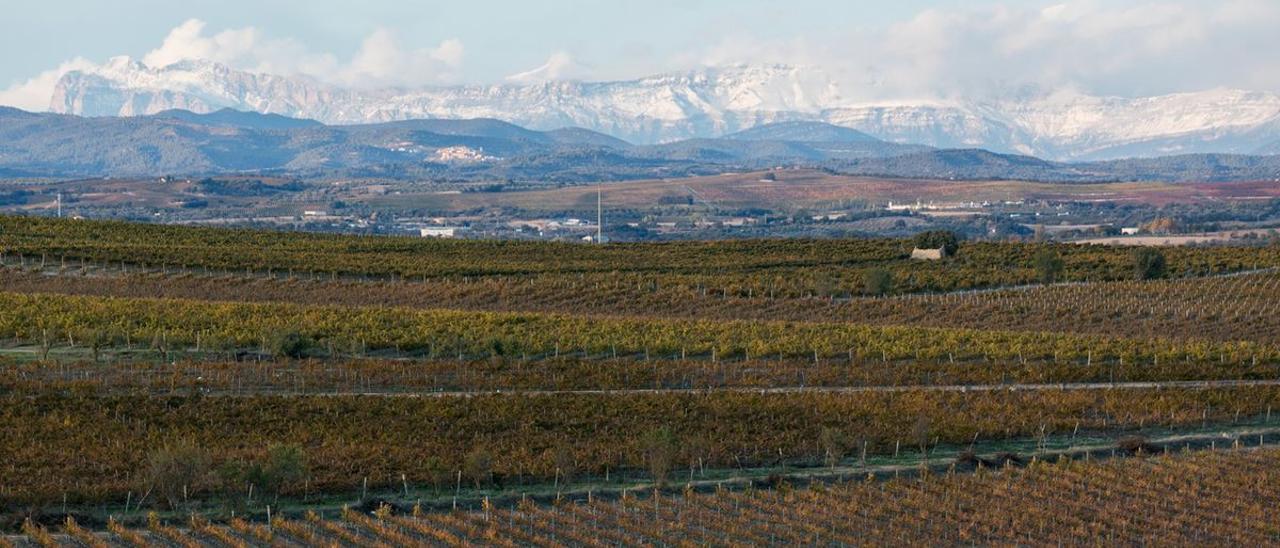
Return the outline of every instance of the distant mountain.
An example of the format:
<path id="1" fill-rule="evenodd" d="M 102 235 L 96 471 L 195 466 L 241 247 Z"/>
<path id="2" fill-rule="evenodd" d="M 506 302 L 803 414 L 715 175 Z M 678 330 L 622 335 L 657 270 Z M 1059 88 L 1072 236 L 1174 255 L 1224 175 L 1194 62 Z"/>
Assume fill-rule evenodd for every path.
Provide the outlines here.
<path id="1" fill-rule="evenodd" d="M 834 161 L 889 157 L 932 150 L 924 146 L 889 143 L 873 139 L 869 141 L 857 141 L 809 142 L 790 140 L 778 140 L 722 138 L 718 139 L 693 139 L 658 145 L 652 145 L 634 150 L 633 154 L 646 157 L 658 157 L 696 161 L 734 163 L 752 167 L 760 167 L 768 165 L 801 163 L 815 165 Z"/>
<path id="2" fill-rule="evenodd" d="M 621 139 L 605 134 L 583 128 L 572 127 L 552 130 L 545 134 L 558 143 L 576 145 L 584 145 L 604 148 L 623 149 L 631 148 L 635 145 Z"/>
<path id="3" fill-rule="evenodd" d="M 344 128 L 360 131 L 416 131 L 448 136 L 542 143 L 549 143 L 555 140 L 543 132 L 530 130 L 514 124 L 494 119 L 478 118 L 476 119 L 420 119 L 359 125 L 344 126 Z"/>
<path id="4" fill-rule="evenodd" d="M 1154 158 L 1141 158 L 1105 161 L 1077 165 L 1080 169 L 1106 175 L 1119 180 L 1165 180 L 1177 182 L 1196 181 L 1252 180 L 1265 181 L 1280 181 L 1280 155 L 1195 154 Z"/>
<path id="5" fill-rule="evenodd" d="M 808 143 L 881 143 L 882 141 L 863 132 L 822 122 L 793 121 L 765 124 L 724 136 L 723 139 L 742 141 L 782 141 Z"/>
<path id="6" fill-rule="evenodd" d="M 191 60 L 155 68 L 127 58 L 116 58 L 91 70 L 69 72 L 61 78 L 51 99 L 52 112 L 97 116 L 128 116 L 153 114 L 174 108 L 209 113 L 226 107 L 317 120 L 330 124 L 361 124 L 428 118 L 464 119 L 495 118 L 537 131 L 576 126 L 642 145 L 738 134 L 758 126 L 783 122 L 821 122 L 854 130 L 888 142 L 946 148 L 975 148 L 1068 161 L 1165 156 L 1174 154 L 1274 152 L 1280 139 L 1280 94 L 1223 89 L 1140 98 L 1098 97 L 1064 91 L 1023 93 L 1003 98 L 859 103 L 845 98 L 836 82 L 818 69 L 777 65 L 740 65 L 706 68 L 614 82 L 547 81 L 542 78 L 521 79 L 498 85 L 357 91 L 325 85 L 309 78 L 242 72 L 214 62 Z M 846 138 L 828 127 L 772 125 L 761 138 L 746 132 L 746 140 L 845 142 Z M 811 138 L 803 131 L 821 131 Z"/>
<path id="7" fill-rule="evenodd" d="M 987 179 L 1068 182 L 1159 181 L 1179 183 L 1187 182 L 1258 181 L 1280 181 L 1280 156 L 1253 156 L 1222 154 L 1200 154 L 1076 163 L 1053 162 L 1022 155 L 1001 154 L 975 149 L 945 149 L 888 157 L 868 158 L 847 162 L 830 162 L 828 168 L 847 174 L 938 179 L 975 180 Z"/>
<path id="8" fill-rule="evenodd" d="M 706 174 L 785 163 L 816 164 L 850 154 L 842 149 L 829 154 L 808 145 L 769 141 L 749 142 L 723 140 L 639 146 L 579 127 L 540 132 L 492 119 L 451 120 L 435 119 L 335 126 L 271 115 L 218 111 L 207 115 L 169 109 L 156 115 L 127 117 L 85 117 L 1 109 L 0 114 L 0 168 L 11 174 L 44 174 L 58 176 L 135 176 L 272 171 L 321 176 L 341 174 L 419 178 L 476 179 L 516 178 L 553 181 L 597 180 Z M 912 151 L 921 148 L 876 142 L 860 148 L 854 157 Z"/>
<path id="9" fill-rule="evenodd" d="M 275 114 L 264 114 L 253 112 L 238 111 L 230 108 L 224 108 L 210 113 L 201 114 L 179 109 L 164 110 L 154 115 L 158 118 L 171 118 L 191 124 L 212 127 L 233 127 L 251 129 L 291 129 L 324 126 L 321 122 L 311 120 L 291 118 Z"/>
<path id="10" fill-rule="evenodd" d="M 169 110 L 153 116 L 117 117 L 84 117 L 0 108 L 0 176 L 117 176 L 198 175 L 235 172 L 287 173 L 307 177 L 361 176 L 418 179 L 572 182 L 711 174 L 783 165 L 814 167 L 849 173 L 903 177 L 974 179 L 1021 179 L 1054 181 L 1274 179 L 1280 177 L 1280 156 L 1197 155 L 1087 163 L 1064 163 L 976 149 L 941 149 L 871 140 L 851 130 L 814 123 L 779 123 L 725 138 L 687 140 L 655 145 L 635 145 L 580 127 L 541 132 L 493 119 L 454 120 L 432 119 L 335 126 L 277 116 L 221 111 L 205 115 Z"/>

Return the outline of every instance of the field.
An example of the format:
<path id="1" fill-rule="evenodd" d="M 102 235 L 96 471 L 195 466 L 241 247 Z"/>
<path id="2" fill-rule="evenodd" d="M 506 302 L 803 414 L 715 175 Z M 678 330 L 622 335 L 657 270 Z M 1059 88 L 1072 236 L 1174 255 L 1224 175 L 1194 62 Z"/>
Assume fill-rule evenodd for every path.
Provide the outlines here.
<path id="1" fill-rule="evenodd" d="M 1280 249 L 1265 246 L 1164 248 L 1160 270 L 1138 269 L 1134 250 L 1108 246 L 962 242 L 957 256 L 938 262 L 910 261 L 912 242 L 900 240 L 767 240 L 606 245 L 409 239 L 0 217 L 0 440 L 0 525 L 16 542 L 212 544 L 741 544 L 902 542 L 1039 544 L 1064 535 L 1086 542 L 1275 542 L 1276 529 L 1258 515 L 1278 497 L 1271 486 L 1280 424 L 1271 414 L 1280 403 Z M 1154 508 L 1138 517 L 1118 510 L 1136 503 Z M 1045 256 L 1060 262 L 1048 280 Z"/>
<path id="2" fill-rule="evenodd" d="M 993 202 L 1033 200 L 1135 203 L 1155 205 L 1225 200 L 1260 200 L 1280 197 L 1274 184 L 1251 183 L 1177 184 L 1155 182 L 1078 184 L 1013 181 L 968 181 L 900 179 L 836 175 L 812 170 L 784 170 L 775 173 L 776 181 L 762 180 L 763 171 L 676 179 L 614 182 L 601 187 L 605 204 L 610 208 L 646 208 L 665 201 L 687 201 L 723 208 L 773 208 L 783 204 L 797 208 L 820 207 L 843 202 L 857 201 L 882 204 L 886 202 Z M 433 191 L 363 198 L 373 207 L 397 209 L 421 209 L 440 212 L 501 208 L 548 212 L 592 209 L 595 205 L 597 186 L 572 186 L 557 189 L 504 192 L 446 193 Z"/>
<path id="3" fill-rule="evenodd" d="M 726 209 L 782 209 L 828 207 L 840 203 L 989 202 L 1046 200 L 1057 202 L 1105 202 L 1154 205 L 1268 200 L 1280 197 L 1272 182 L 1185 183 L 1133 182 L 1080 184 L 1015 181 L 966 181 L 888 178 L 838 175 L 816 170 L 792 169 L 774 172 L 777 181 L 763 181 L 764 171 L 671 179 L 608 182 L 600 186 L 606 208 L 613 210 L 646 210 L 663 203 L 691 203 Z M 285 179 L 262 178 L 263 184 L 238 193 L 202 187 L 198 181 L 146 179 L 91 179 L 61 182 L 0 183 L 0 191 L 24 191 L 32 193 L 29 203 L 0 206 L 0 211 L 18 212 L 54 209 L 57 191 L 73 201 L 65 204 L 68 210 L 80 207 L 103 211 L 167 210 L 175 215 L 183 212 L 182 205 L 198 200 L 221 215 L 237 214 L 247 218 L 288 220 L 308 209 L 325 209 L 334 201 L 363 205 L 381 211 L 423 210 L 443 214 L 488 210 L 518 210 L 536 215 L 595 209 L 597 185 L 586 185 L 498 192 L 443 190 L 439 187 L 374 181 L 350 181 L 301 189 L 289 188 Z M 245 177 L 223 177 L 228 181 L 258 181 Z"/>
<path id="4" fill-rule="evenodd" d="M 693 490 L 677 493 L 625 494 L 619 498 L 566 499 L 550 505 L 523 503 L 511 508 L 486 507 L 471 511 L 432 512 L 419 507 L 376 506 L 373 510 L 344 509 L 326 517 L 311 511 L 294 519 L 274 517 L 269 526 L 235 519 L 222 526 L 195 518 L 172 524 L 158 518 L 132 529 L 113 522 L 108 533 L 92 534 L 73 520 L 65 522 L 66 535 L 56 535 L 31 523 L 25 543 L 85 542 L 118 545 L 156 544 L 235 545 L 463 545 L 475 541 L 499 545 L 573 545 L 592 546 L 696 544 L 706 546 L 769 545 L 938 544 L 1004 544 L 1057 546 L 1066 539 L 1093 539 L 1120 544 L 1272 544 L 1280 534 L 1269 512 L 1280 501 L 1276 473 L 1280 452 L 1270 449 L 1198 454 L 1173 454 L 1136 462 L 1041 461 L 1024 468 L 1011 467 L 967 473 L 950 471 L 896 479 L 850 479 L 799 486 L 782 483 L 765 488 Z"/>

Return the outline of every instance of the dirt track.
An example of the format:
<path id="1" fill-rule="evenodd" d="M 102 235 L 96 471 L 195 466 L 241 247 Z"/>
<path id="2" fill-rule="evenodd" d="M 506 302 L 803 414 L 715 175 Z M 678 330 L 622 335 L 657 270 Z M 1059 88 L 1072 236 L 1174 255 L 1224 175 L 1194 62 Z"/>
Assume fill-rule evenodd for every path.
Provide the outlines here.
<path id="1" fill-rule="evenodd" d="M 731 387 L 703 389 L 697 388 L 542 390 L 411 391 L 368 390 L 354 391 L 292 391 L 252 390 L 244 392 L 211 391 L 202 393 L 208 396 L 234 397 L 277 396 L 360 397 L 437 398 L 489 396 L 494 395 L 534 396 L 583 395 L 632 395 L 742 393 L 775 394 L 814 393 L 827 394 L 888 393 L 902 393 L 923 391 L 964 393 L 975 392 L 1142 390 L 1177 389 L 1203 389 L 1280 386 L 1280 379 L 1268 380 L 1231 380 L 1073 383 L 949 385 L 860 386 L 856 387 L 798 386 L 765 388 Z"/>

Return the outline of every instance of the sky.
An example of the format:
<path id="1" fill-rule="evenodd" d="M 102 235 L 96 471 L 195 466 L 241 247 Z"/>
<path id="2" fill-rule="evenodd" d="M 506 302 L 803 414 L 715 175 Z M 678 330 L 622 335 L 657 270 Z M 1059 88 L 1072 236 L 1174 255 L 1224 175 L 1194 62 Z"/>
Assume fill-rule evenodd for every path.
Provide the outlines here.
<path id="1" fill-rule="evenodd" d="M 62 0 L 57 2 L 12 0 L 0 25 L 0 104 L 42 111 L 59 76 L 69 70 L 90 70 L 114 56 L 127 55 L 154 67 L 189 58 L 209 58 L 240 69 L 283 74 L 304 74 L 341 87 L 406 87 L 536 81 L 550 79 L 614 80 L 727 63 L 781 63 L 814 67 L 833 75 L 845 95 L 868 100 L 987 95 L 1029 88 L 1124 96 L 1141 96 L 1226 87 L 1280 92 L 1280 0 L 1060 0 L 1056 1 L 862 0 L 472 0 L 468 1 L 340 0 Z"/>

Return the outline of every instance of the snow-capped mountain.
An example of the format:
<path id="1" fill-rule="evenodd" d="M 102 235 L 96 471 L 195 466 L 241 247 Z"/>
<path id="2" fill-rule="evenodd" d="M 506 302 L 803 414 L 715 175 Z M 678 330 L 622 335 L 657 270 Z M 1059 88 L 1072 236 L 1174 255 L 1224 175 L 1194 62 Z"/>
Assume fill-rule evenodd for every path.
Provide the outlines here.
<path id="1" fill-rule="evenodd" d="M 1204 152 L 1272 153 L 1280 140 L 1280 96 L 1272 93 L 1218 90 L 1143 98 L 1097 97 L 1071 92 L 1029 94 L 1022 97 L 964 101 L 910 101 L 863 103 L 845 99 L 835 81 L 818 69 L 777 65 L 738 65 L 664 74 L 633 80 L 609 82 L 553 81 L 511 81 L 500 85 L 443 87 L 413 90 L 356 90 L 333 87 L 308 78 L 243 72 L 210 61 L 185 61 L 157 69 L 127 58 L 116 58 L 93 70 L 69 72 L 59 82 L 50 104 L 53 112 L 94 116 L 141 115 L 177 108 L 206 113 L 226 107 L 317 120 L 332 124 L 355 124 L 422 118 L 495 118 L 538 130 L 580 126 L 641 144 L 724 135 L 767 123 L 786 121 L 820 121 L 855 129 L 886 141 L 1020 153 L 1060 160 L 1082 160 Z"/>

